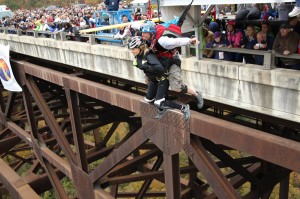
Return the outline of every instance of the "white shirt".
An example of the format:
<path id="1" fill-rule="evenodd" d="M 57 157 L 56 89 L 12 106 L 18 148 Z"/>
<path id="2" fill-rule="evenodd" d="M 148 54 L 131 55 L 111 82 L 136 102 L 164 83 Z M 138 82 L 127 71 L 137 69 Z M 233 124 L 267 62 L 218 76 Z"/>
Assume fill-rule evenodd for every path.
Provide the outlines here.
<path id="1" fill-rule="evenodd" d="M 174 48 L 188 45 L 189 43 L 190 45 L 190 38 L 172 38 L 165 36 L 163 36 L 158 39 L 158 43 L 164 48 L 168 50 L 174 49 Z"/>

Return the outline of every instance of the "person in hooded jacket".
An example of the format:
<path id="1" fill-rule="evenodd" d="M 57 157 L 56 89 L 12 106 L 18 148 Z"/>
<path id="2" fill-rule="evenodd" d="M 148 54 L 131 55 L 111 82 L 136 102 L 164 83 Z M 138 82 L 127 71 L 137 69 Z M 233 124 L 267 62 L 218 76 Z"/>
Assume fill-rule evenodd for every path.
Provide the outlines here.
<path id="1" fill-rule="evenodd" d="M 150 50 L 149 50 L 147 46 L 143 41 L 141 37 L 135 36 L 130 39 L 128 43 L 128 47 L 131 51 L 131 53 L 135 56 L 135 60 L 133 63 L 133 65 L 142 70 L 143 70 L 149 81 L 148 84 L 148 88 L 147 93 L 145 97 L 145 101 L 149 103 L 154 102 L 154 104 L 158 109 L 158 113 L 157 118 L 160 119 L 165 111 L 170 108 L 180 109 L 183 112 L 185 120 L 188 120 L 190 117 L 190 110 L 189 105 L 183 105 L 176 102 L 172 101 L 166 99 L 167 94 L 169 85 L 169 83 L 164 67 L 158 59 L 156 55 Z"/>

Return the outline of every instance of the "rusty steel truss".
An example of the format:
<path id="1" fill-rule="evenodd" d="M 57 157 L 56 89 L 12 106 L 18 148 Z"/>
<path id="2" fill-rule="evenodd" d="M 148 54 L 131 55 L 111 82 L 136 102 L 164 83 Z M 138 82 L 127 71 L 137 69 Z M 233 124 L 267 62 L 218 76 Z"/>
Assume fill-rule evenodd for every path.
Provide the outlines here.
<path id="1" fill-rule="evenodd" d="M 288 199 L 290 171 L 300 172 L 300 147 L 298 142 L 193 111 L 190 121 L 184 121 L 183 116 L 180 112 L 169 110 L 160 120 L 154 119 L 157 112 L 155 106 L 143 102 L 142 96 L 107 85 L 98 81 L 87 80 L 75 71 L 70 70 L 60 71 L 22 61 L 11 61 L 16 76 L 23 89 L 23 93 L 13 93 L 2 90 L 0 100 L 1 109 L 0 156 L 0 195 L 10 194 L 13 199 L 23 198 L 30 199 L 40 198 L 42 193 L 48 190 L 54 190 L 58 198 L 64 199 L 69 197 L 60 180 L 67 177 L 75 187 L 78 198 L 86 199 L 107 198 L 166 198 L 170 199 L 187 198 L 222 198 L 226 199 L 243 198 L 268 198 L 276 184 L 280 183 L 280 199 Z M 246 184 L 250 184 L 250 190 L 243 195 L 238 191 Z M 240 150 L 243 155 L 235 157 L 230 151 Z M 157 188 L 154 183 L 160 184 L 161 188 Z M 106 126 L 107 131 L 100 130 Z M 21 174 L 20 170 L 26 171 Z"/>

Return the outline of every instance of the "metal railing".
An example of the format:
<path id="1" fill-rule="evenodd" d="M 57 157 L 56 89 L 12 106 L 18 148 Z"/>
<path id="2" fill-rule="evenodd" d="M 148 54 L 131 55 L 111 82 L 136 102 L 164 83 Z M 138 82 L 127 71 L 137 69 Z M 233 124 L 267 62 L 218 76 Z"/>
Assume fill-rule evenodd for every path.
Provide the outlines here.
<path id="1" fill-rule="evenodd" d="M 237 48 L 219 47 L 221 48 L 216 47 L 214 48 L 204 48 L 210 50 L 215 50 L 219 51 L 237 53 L 244 54 L 259 55 L 264 56 L 263 69 L 270 70 L 274 68 L 275 68 L 275 52 L 272 50 L 254 50 L 241 48 Z M 299 58 L 300 60 L 300 55 Z"/>
<path id="2" fill-rule="evenodd" d="M 295 54 L 297 53 L 287 55 L 283 55 L 279 53 L 277 53 L 273 50 L 255 50 L 240 48 L 217 47 L 216 47 L 212 48 L 208 48 L 200 49 L 200 51 L 203 50 L 211 50 L 227 52 L 244 54 L 259 55 L 264 56 L 264 61 L 262 67 L 263 69 L 267 70 L 271 70 L 275 68 L 276 68 L 276 58 L 283 58 L 296 59 L 300 59 L 300 54 Z M 192 57 L 191 56 L 190 47 L 191 49 L 195 49 L 195 46 L 190 46 L 188 47 L 183 47 L 181 48 L 181 52 L 184 58 Z"/>
<path id="3" fill-rule="evenodd" d="M 68 37 L 72 37 L 76 35 L 73 35 L 75 34 L 69 35 L 65 32 L 55 32 L 45 31 L 25 30 L 17 29 L 0 27 L 0 33 L 9 34 L 15 34 L 19 36 L 32 36 L 36 38 L 38 38 L 42 36 L 47 36 L 48 38 L 52 38 L 56 40 L 67 41 L 68 41 Z M 88 40 L 91 45 L 98 44 L 97 41 L 102 41 L 106 42 L 115 43 L 119 45 L 122 45 L 122 40 L 117 40 L 113 38 L 113 35 L 106 35 L 86 34 L 82 34 L 81 33 L 80 38 L 89 38 L 89 40 Z"/>

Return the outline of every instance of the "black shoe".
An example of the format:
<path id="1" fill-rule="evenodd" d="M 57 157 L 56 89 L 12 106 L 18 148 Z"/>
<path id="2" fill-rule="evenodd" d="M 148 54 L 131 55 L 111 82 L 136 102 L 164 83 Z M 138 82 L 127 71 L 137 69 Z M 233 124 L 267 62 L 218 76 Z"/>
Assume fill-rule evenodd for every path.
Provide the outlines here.
<path id="1" fill-rule="evenodd" d="M 183 105 L 183 106 L 181 110 L 184 115 L 184 118 L 186 121 L 190 119 L 190 109 L 189 105 Z"/>
<path id="2" fill-rule="evenodd" d="M 158 108 L 158 113 L 155 117 L 155 119 L 161 119 L 164 114 L 167 110 L 168 109 L 164 109 L 160 110 Z"/>

